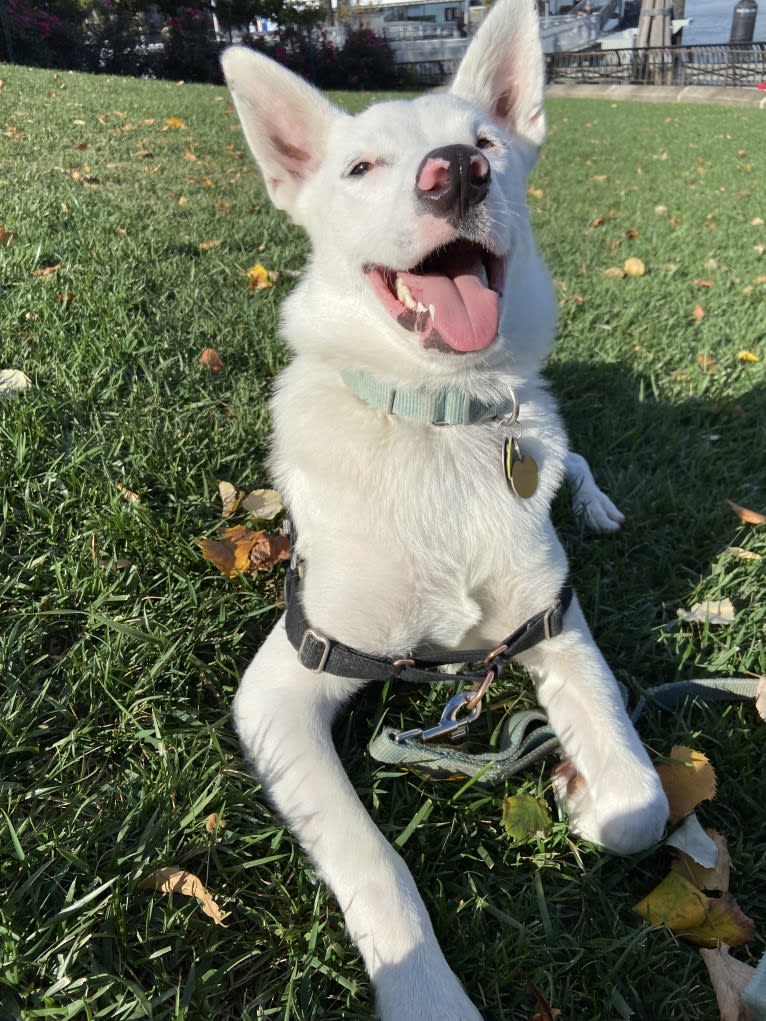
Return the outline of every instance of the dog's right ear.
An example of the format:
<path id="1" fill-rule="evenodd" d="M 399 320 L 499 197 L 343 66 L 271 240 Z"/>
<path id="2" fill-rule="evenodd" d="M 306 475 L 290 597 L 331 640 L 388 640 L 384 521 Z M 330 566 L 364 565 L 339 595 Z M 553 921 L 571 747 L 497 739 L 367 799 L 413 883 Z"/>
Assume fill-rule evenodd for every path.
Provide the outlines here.
<path id="1" fill-rule="evenodd" d="M 319 167 L 324 156 L 327 135 L 331 124 L 337 118 L 345 115 L 302 79 L 269 58 L 243 46 L 232 46 L 225 51 L 222 58 L 223 72 L 248 144 L 262 172 L 269 195 L 275 206 L 285 211 L 300 223 L 300 217 L 296 215 L 296 204 L 302 185 Z"/>

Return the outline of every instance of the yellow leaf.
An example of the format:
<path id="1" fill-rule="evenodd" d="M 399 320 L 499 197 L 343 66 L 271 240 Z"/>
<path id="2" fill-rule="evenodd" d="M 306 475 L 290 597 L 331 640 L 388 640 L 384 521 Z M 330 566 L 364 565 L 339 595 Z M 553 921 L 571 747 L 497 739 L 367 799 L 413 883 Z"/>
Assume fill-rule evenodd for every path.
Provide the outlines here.
<path id="1" fill-rule="evenodd" d="M 691 929 L 704 923 L 706 918 L 706 903 L 708 898 L 687 879 L 675 872 L 671 872 L 665 879 L 634 907 L 634 911 L 651 925 L 663 924 L 675 932 Z"/>
<path id="2" fill-rule="evenodd" d="M 140 496 L 135 492 L 130 490 L 121 483 L 116 483 L 116 488 L 124 500 L 129 503 L 140 503 Z"/>
<path id="3" fill-rule="evenodd" d="M 226 916 L 221 911 L 217 904 L 207 891 L 201 881 L 196 875 L 180 868 L 171 866 L 159 869 L 149 875 L 139 882 L 139 888 L 152 890 L 156 892 L 174 893 L 196 898 L 200 902 L 203 912 L 218 925 L 223 925 L 223 920 Z"/>
<path id="4" fill-rule="evenodd" d="M 269 288 L 273 286 L 273 282 L 269 271 L 261 264 L 258 263 L 247 271 L 248 283 L 251 290 L 260 290 Z"/>
<path id="5" fill-rule="evenodd" d="M 165 118 L 165 124 L 167 128 L 176 129 L 185 129 L 186 127 L 185 123 L 182 119 L 175 116 Z"/>
<path id="6" fill-rule="evenodd" d="M 748 350 L 744 349 L 739 351 L 737 357 L 739 361 L 744 362 L 754 363 L 759 361 L 760 359 L 758 355 Z"/>
<path id="7" fill-rule="evenodd" d="M 634 257 L 630 257 L 624 261 L 623 268 L 627 276 L 638 277 L 645 275 L 645 265 L 641 259 Z"/>
<path id="8" fill-rule="evenodd" d="M 608 268 L 603 271 L 603 275 L 611 279 L 621 279 L 625 277 L 626 273 L 621 267 L 614 266 Z"/>
<path id="9" fill-rule="evenodd" d="M 282 534 L 270 535 L 263 531 L 252 531 L 241 524 L 224 530 L 218 539 L 196 540 L 206 558 L 225 575 L 232 578 L 240 574 L 253 574 L 259 571 L 268 569 L 278 562 L 289 558 L 289 540 Z"/>
<path id="10" fill-rule="evenodd" d="M 692 812 L 700 802 L 713 798 L 716 791 L 716 779 L 714 770 L 709 761 L 703 754 L 683 746 L 674 746 L 670 752 L 670 763 L 658 765 L 657 771 L 669 802 L 671 823 L 679 821 Z"/>
<path id="11" fill-rule="evenodd" d="M 671 872 L 651 893 L 634 907 L 635 911 L 651 925 L 664 925 L 681 937 L 702 946 L 714 947 L 722 942 L 730 946 L 740 946 L 749 941 L 754 933 L 754 923 L 745 915 L 731 897 L 708 898 L 691 882 L 676 872 Z"/>

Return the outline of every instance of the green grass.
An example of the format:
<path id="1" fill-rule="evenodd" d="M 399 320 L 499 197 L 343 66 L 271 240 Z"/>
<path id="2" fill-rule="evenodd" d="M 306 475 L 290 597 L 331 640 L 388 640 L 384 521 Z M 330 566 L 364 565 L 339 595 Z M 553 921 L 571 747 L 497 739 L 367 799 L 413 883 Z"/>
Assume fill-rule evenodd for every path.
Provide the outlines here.
<path id="1" fill-rule="evenodd" d="M 306 239 L 268 206 L 222 90 L 177 84 L 108 80 L 3 67 L 0 75 L 0 224 L 17 238 L 0 252 L 0 368 L 22 368 L 34 383 L 24 396 L 0 401 L 0 655 L 2 714 L 0 830 L 0 1015 L 4 1019 L 362 1019 L 372 1011 L 369 988 L 336 906 L 247 775 L 226 715 L 240 672 L 277 614 L 278 578 L 227 580 L 202 559 L 194 540 L 219 527 L 218 478 L 252 489 L 265 483 L 268 389 L 286 354 L 276 338 L 277 309 L 291 282 L 250 293 L 244 272 L 257 261 L 280 271 L 302 267 Z M 557 100 L 549 104 L 550 140 L 534 178 L 533 219 L 560 290 L 561 339 L 549 371 L 574 439 L 629 520 L 619 536 L 594 541 L 583 533 L 563 497 L 554 509 L 580 595 L 604 652 L 630 690 L 694 675 L 766 673 L 764 563 L 725 552 L 731 544 L 766 554 L 764 529 L 739 525 L 724 499 L 766 511 L 766 301 L 762 188 L 762 111 Z M 425 692 L 370 689 L 338 727 L 337 742 L 354 784 L 418 877 L 446 953 L 491 1021 L 530 1018 L 533 981 L 568 1018 L 712 1021 L 718 1011 L 698 954 L 663 931 L 647 931 L 630 910 L 668 868 L 667 851 L 624 861 L 569 839 L 562 824 L 539 846 L 511 847 L 501 828 L 502 794 L 377 771 L 364 750 L 384 710 L 430 720 L 436 700 Z M 680 740 L 708 754 L 719 772 L 719 795 L 699 814 L 727 835 L 735 865 L 732 893 L 757 923 L 766 918 L 763 758 L 765 728 L 743 707 L 645 716 L 641 733 L 658 755 Z M 214 926 L 193 900 L 149 894 L 138 882 L 156 867 L 178 864 L 198 874 L 228 915 L 226 928 Z M 677 623 L 676 609 L 727 595 L 736 604 L 736 623 L 716 630 Z M 615 280 L 602 275 L 631 255 L 645 261 L 645 276 Z M 228 371 L 215 377 L 197 363 L 208 344 L 220 351 Z M 511 786 L 547 793 L 547 766 Z M 742 959 L 754 961 L 763 951 L 763 927 Z M 208 834 L 204 822 L 215 811 L 227 828 Z M 700 354 L 715 360 L 716 373 L 699 367 Z M 760 356 L 753 364 L 737 359 L 742 348 Z"/>

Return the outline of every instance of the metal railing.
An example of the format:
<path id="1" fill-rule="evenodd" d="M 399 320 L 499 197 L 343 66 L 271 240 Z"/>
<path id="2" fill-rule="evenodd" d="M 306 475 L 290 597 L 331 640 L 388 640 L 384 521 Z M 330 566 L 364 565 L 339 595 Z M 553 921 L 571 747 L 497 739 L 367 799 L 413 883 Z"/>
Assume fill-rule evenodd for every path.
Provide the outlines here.
<path id="1" fill-rule="evenodd" d="M 546 55 L 547 83 L 608 84 L 642 84 L 687 86 L 691 85 L 753 87 L 766 82 L 766 41 L 744 44 L 731 44 L 594 50 L 554 53 Z"/>

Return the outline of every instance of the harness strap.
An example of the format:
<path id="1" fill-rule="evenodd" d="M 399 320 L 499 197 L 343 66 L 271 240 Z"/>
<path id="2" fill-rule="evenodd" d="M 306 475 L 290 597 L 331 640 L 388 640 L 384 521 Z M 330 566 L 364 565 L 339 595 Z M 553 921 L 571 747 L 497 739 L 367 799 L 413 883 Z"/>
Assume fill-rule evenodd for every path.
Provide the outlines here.
<path id="1" fill-rule="evenodd" d="M 302 665 L 311 671 L 366 680 L 388 680 L 392 677 L 414 683 L 473 682 L 486 676 L 488 666 L 498 674 L 506 662 L 528 650 L 541 641 L 559 636 L 563 628 L 563 619 L 573 597 L 573 589 L 569 584 L 565 586 L 553 604 L 528 620 L 502 642 L 496 650 L 459 650 L 427 656 L 392 658 L 374 656 L 348 646 L 329 637 L 311 626 L 306 616 L 300 591 L 300 578 L 297 564 L 291 562 L 285 576 L 286 631 Z M 485 663 L 481 669 L 455 674 L 434 673 L 436 667 L 458 663 L 481 662 Z"/>

